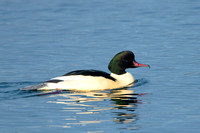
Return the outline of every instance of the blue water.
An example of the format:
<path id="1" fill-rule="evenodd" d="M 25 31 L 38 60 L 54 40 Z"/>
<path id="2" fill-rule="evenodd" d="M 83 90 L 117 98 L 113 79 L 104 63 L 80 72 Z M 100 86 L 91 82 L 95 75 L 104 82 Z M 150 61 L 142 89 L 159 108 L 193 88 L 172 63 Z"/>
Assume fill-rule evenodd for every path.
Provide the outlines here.
<path id="1" fill-rule="evenodd" d="M 2 0 L 0 3 L 0 133 L 49 133 L 62 132 L 72 133 L 76 132 L 85 133 L 108 133 L 112 132 L 121 133 L 133 132 L 138 133 L 187 133 L 189 132 L 196 133 L 200 132 L 200 63 L 200 0 L 194 0 L 161 1 L 151 0 L 126 0 L 122 1 L 112 0 L 108 1 L 104 0 L 96 0 L 92 1 L 84 0 L 67 1 L 59 0 L 44 0 L 40 1 L 30 0 Z M 150 69 L 146 68 L 128 69 L 134 76 L 137 81 L 134 86 L 127 89 L 109 91 L 85 93 L 69 92 L 57 92 L 53 93 L 32 91 L 34 92 L 21 91 L 17 88 L 33 85 L 57 76 L 62 75 L 70 71 L 80 69 L 93 69 L 102 70 L 108 72 L 107 66 L 110 60 L 114 55 L 123 50 L 130 50 L 134 52 L 138 62 L 152 65 Z"/>

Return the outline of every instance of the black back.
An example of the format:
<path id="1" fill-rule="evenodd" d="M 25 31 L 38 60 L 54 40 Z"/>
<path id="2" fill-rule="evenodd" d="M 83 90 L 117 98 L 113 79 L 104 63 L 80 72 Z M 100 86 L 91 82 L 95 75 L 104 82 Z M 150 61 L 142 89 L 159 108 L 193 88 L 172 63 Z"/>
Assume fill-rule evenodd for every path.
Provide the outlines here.
<path id="1" fill-rule="evenodd" d="M 62 80 L 56 79 L 52 79 L 52 80 L 45 81 L 45 83 L 56 83 L 64 81 Z"/>
<path id="2" fill-rule="evenodd" d="M 111 75 L 107 73 L 102 71 L 96 70 L 91 70 L 93 69 L 89 70 L 78 70 L 67 73 L 64 75 L 63 76 L 79 75 L 90 76 L 97 76 L 98 78 L 98 76 L 107 78 L 108 79 L 115 81 L 116 79 L 110 76 Z"/>

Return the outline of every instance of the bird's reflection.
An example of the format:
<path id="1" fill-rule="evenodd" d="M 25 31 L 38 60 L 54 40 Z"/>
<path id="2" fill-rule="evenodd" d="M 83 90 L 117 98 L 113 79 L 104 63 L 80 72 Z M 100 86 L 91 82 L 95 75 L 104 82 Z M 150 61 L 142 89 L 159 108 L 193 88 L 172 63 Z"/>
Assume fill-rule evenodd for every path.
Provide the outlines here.
<path id="1" fill-rule="evenodd" d="M 137 106 L 138 101 L 137 99 L 137 95 L 136 93 L 135 95 L 133 90 L 121 89 L 123 90 L 115 90 L 112 97 L 111 98 L 112 102 L 113 100 L 115 104 L 115 112 L 112 112 L 116 114 L 115 115 L 114 120 L 116 123 L 125 124 L 133 122 L 137 120 L 137 116 L 135 112 L 134 112 Z M 132 127 L 133 129 L 137 127 Z"/>
<path id="2" fill-rule="evenodd" d="M 65 104 L 64 108 L 61 110 L 69 112 L 73 115 L 73 119 L 69 118 L 65 119 L 66 121 L 65 125 L 62 126 L 71 128 L 70 127 L 75 124 L 84 125 L 107 122 L 113 122 L 113 121 L 117 124 L 126 124 L 130 123 L 129 127 L 128 128 L 132 129 L 136 129 L 135 125 L 133 124 L 137 119 L 137 115 L 135 111 L 138 105 L 138 94 L 135 94 L 133 90 L 126 88 L 122 88 L 124 89 L 119 89 L 110 91 L 92 92 L 86 92 L 82 93 L 78 92 L 66 92 L 68 93 L 62 92 L 61 94 L 55 95 L 50 95 L 50 97 L 57 97 L 56 100 L 49 101 L 49 103 L 64 104 Z M 81 119 L 80 115 L 88 115 L 87 119 Z M 106 118 L 106 116 L 110 117 L 111 118 Z M 95 117 L 95 121 L 93 118 L 91 117 Z"/>

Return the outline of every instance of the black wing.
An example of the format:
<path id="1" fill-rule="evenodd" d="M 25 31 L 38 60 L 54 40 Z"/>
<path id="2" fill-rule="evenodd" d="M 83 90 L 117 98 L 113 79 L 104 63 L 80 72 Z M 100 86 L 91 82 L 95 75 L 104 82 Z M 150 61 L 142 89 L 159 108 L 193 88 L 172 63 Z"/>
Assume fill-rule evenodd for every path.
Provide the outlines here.
<path id="1" fill-rule="evenodd" d="M 74 71 L 67 73 L 64 75 L 63 76 L 79 75 L 90 76 L 99 76 L 104 77 L 111 80 L 115 81 L 116 79 L 110 76 L 111 75 L 107 73 L 102 71 L 96 70 L 77 70 L 75 71 Z"/>

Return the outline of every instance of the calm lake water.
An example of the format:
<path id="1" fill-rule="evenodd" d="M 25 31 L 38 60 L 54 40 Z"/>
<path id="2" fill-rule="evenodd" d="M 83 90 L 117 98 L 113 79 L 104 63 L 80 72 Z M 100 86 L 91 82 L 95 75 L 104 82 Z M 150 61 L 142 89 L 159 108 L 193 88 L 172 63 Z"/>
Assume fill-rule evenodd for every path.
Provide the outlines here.
<path id="1" fill-rule="evenodd" d="M 92 0 L 94 1 L 84 0 L 67 1 L 59 0 L 44 0 L 40 1 L 30 0 L 1 0 L 0 5 L 0 133 L 73 133 L 77 132 L 84 133 L 125 133 L 129 132 L 140 133 L 200 133 L 200 127 L 200 29 L 200 0 L 161 1 L 151 0 L 125 0 L 121 1 L 113 0 Z M 53 94 L 46 92 L 31 92 L 18 90 L 18 88 L 33 85 L 57 76 L 62 75 L 70 71 L 80 69 L 93 69 L 102 70 L 108 72 L 107 66 L 110 60 L 114 55 L 123 50 L 130 50 L 135 52 L 137 62 L 151 64 L 151 69 L 146 68 L 128 69 L 134 76 L 137 81 L 134 86 L 127 89 L 114 90 L 99 92 L 82 93 L 74 92 L 56 92 Z"/>

